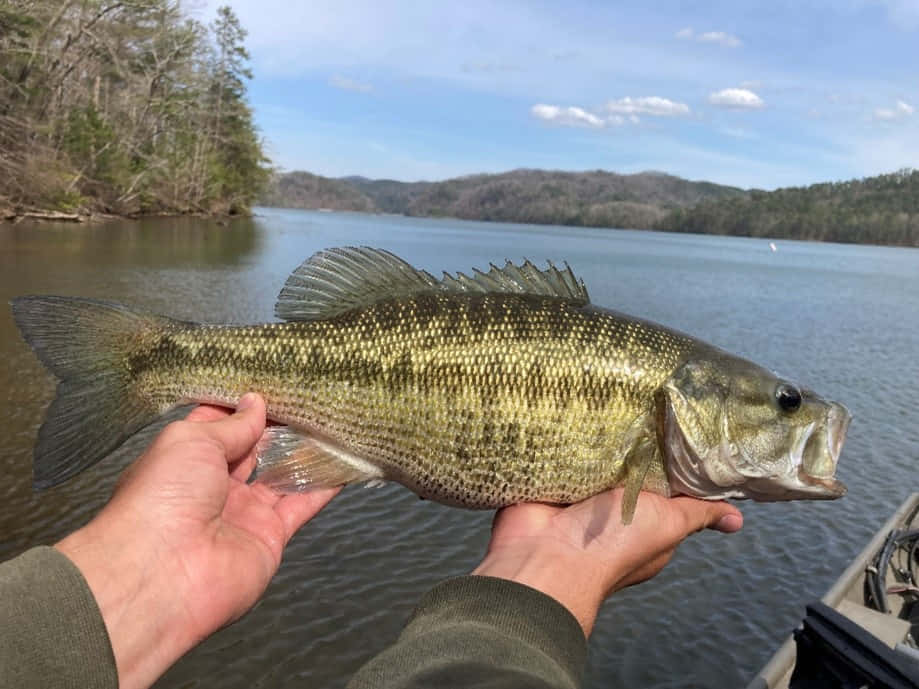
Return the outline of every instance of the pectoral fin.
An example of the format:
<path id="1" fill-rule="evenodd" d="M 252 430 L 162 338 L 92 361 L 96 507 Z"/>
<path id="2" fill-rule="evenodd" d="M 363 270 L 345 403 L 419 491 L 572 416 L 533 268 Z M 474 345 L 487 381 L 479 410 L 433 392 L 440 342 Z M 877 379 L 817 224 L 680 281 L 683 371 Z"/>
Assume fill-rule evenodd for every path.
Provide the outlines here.
<path id="1" fill-rule="evenodd" d="M 622 523 L 626 525 L 630 524 L 634 516 L 640 491 L 646 489 L 670 495 L 666 485 L 662 485 L 658 472 L 652 471 L 652 467 L 661 465 L 660 454 L 657 439 L 655 419 L 651 414 L 644 414 L 636 419 L 626 437 L 626 448 L 624 464 L 624 476 L 622 482 L 624 493 L 622 501 Z"/>
<path id="2" fill-rule="evenodd" d="M 365 481 L 380 480 L 383 476 L 382 469 L 347 449 L 329 441 L 286 426 L 273 426 L 266 429 L 257 447 L 257 463 L 255 480 L 280 492 L 302 492 L 311 488 L 330 487 Z"/>
<path id="3" fill-rule="evenodd" d="M 624 493 L 622 501 L 622 525 L 628 525 L 633 520 L 639 494 L 644 484 L 647 475 L 653 461 L 653 454 L 648 452 L 643 455 L 636 453 L 637 461 L 631 462 L 628 467 L 624 485 Z"/>

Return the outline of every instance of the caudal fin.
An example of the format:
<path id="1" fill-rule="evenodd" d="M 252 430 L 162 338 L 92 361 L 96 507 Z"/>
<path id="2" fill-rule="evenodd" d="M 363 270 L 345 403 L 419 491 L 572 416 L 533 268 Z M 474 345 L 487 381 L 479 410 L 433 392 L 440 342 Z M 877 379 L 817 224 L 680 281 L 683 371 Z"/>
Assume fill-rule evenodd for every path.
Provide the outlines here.
<path id="1" fill-rule="evenodd" d="M 56 397 L 48 409 L 39 433 L 33 459 L 33 485 L 35 489 L 45 489 L 61 483 L 94 464 L 114 450 L 133 434 L 159 417 L 159 410 L 141 396 L 130 373 L 130 357 L 157 337 L 171 321 L 158 316 L 138 313 L 118 304 L 87 299 L 52 296 L 27 296 L 14 299 L 12 303 L 13 316 L 24 338 L 42 362 L 59 380 Z"/>

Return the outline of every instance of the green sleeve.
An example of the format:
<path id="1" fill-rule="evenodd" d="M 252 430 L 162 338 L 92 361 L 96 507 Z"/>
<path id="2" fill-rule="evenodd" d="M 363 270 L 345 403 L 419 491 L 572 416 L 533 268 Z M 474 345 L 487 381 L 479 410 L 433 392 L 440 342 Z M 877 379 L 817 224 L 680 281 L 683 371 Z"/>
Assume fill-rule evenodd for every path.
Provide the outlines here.
<path id="1" fill-rule="evenodd" d="M 583 631 L 571 613 L 555 600 L 531 588 L 502 579 L 479 576 L 467 576 L 443 582 L 424 596 L 395 644 L 368 662 L 351 680 L 347 689 L 411 689 L 425 687 L 469 687 L 486 686 L 493 689 L 526 687 L 536 689 L 575 689 L 580 686 L 587 650 Z"/>
<path id="2" fill-rule="evenodd" d="M 82 689 L 117 688 L 118 680 L 113 653 L 102 617 L 92 593 L 81 573 L 68 558 L 53 548 L 44 546 L 34 548 L 11 560 L 0 564 L 0 687 L 37 688 L 78 687 Z"/>

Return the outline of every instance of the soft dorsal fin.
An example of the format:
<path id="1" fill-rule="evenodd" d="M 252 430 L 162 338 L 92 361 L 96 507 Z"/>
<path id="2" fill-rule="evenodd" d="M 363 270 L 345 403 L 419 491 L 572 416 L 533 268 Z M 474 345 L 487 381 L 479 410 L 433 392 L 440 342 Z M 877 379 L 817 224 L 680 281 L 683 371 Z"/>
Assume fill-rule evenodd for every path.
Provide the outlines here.
<path id="1" fill-rule="evenodd" d="M 424 270 L 418 270 L 388 251 L 366 247 L 341 247 L 317 252 L 292 273 L 279 295 L 275 309 L 276 316 L 284 320 L 307 320 L 330 318 L 355 308 L 368 305 L 381 300 L 424 293 L 514 293 L 565 298 L 581 304 L 590 302 L 584 282 L 575 277 L 568 265 L 561 271 L 550 262 L 547 269 L 541 270 L 528 260 L 519 266 L 507 261 L 503 269 L 492 265 L 487 273 L 474 269 L 472 278 L 459 272 L 454 276 L 445 272 L 440 281 Z"/>

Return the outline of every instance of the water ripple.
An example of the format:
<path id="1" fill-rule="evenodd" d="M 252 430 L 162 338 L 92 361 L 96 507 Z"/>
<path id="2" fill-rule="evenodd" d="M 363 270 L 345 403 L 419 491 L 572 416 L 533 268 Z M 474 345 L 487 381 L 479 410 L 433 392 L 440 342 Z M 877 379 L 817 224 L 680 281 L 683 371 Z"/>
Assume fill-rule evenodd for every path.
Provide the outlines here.
<path id="1" fill-rule="evenodd" d="M 722 687 L 743 685 L 797 624 L 807 603 L 819 597 L 900 501 L 917 487 L 919 414 L 914 395 L 919 377 L 919 251 L 786 242 L 773 254 L 763 240 L 622 232 L 267 210 L 254 226 L 218 236 L 211 227 L 162 233 L 155 223 L 126 231 L 114 225 L 83 232 L 0 228 L 0 303 L 22 293 L 63 293 L 115 299 L 189 319 L 247 322 L 270 319 L 274 296 L 289 271 L 316 249 L 343 244 L 380 245 L 431 271 L 465 269 L 509 257 L 566 259 L 585 280 L 596 303 L 664 322 L 756 360 L 848 405 L 855 417 L 838 473 L 851 492 L 832 503 L 742 504 L 746 527 L 737 535 L 699 534 L 681 546 L 671 564 L 653 581 L 615 595 L 602 609 L 590 645 L 586 686 Z M 348 489 L 294 538 L 266 595 L 249 615 L 213 636 L 174 666 L 156 685 L 159 689 L 223 686 L 228 688 L 285 686 L 341 687 L 358 667 L 394 640 L 421 594 L 442 579 L 470 571 L 486 550 L 491 515 L 452 509 L 422 501 L 398 486 Z M 42 410 L 52 396 L 52 384 L 18 337 L 8 315 L 0 313 L 0 343 L 6 363 L 0 370 L 7 425 L 0 439 L 0 467 L 5 479 L 0 490 L 0 557 L 9 557 L 37 543 L 49 543 L 88 520 L 104 503 L 129 455 L 102 463 L 64 486 L 34 497 L 30 489 L 29 457 Z"/>

